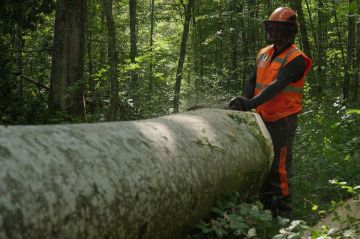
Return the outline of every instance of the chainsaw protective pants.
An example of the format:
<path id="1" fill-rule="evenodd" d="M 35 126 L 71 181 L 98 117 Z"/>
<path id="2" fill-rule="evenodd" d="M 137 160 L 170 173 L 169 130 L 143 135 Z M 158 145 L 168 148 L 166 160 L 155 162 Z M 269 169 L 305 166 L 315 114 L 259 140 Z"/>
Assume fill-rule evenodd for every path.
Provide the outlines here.
<path id="1" fill-rule="evenodd" d="M 292 151 L 292 145 L 297 126 L 297 115 L 295 114 L 280 119 L 274 122 L 264 122 L 271 136 L 274 147 L 274 157 L 271 169 L 267 179 L 262 187 L 260 195 L 260 199 L 263 204 L 265 209 L 271 210 L 273 215 L 286 215 L 291 212 L 290 187 L 290 179 L 292 175 L 291 169 Z"/>

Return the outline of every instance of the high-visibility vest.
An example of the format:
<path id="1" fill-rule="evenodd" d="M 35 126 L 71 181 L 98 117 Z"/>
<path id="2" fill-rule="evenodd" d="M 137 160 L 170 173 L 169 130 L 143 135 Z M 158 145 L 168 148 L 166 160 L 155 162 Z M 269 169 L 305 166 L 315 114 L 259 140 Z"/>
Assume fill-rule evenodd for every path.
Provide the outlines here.
<path id="1" fill-rule="evenodd" d="M 312 60 L 301 51 L 293 44 L 278 55 L 271 61 L 274 50 L 274 46 L 270 45 L 260 50 L 256 60 L 257 64 L 256 81 L 255 96 L 260 94 L 261 90 L 268 86 L 271 82 L 275 80 L 280 70 L 295 58 L 300 55 L 304 57 L 306 65 L 304 75 L 299 81 L 290 83 L 283 91 L 268 101 L 256 108 L 256 112 L 260 114 L 264 121 L 271 122 L 299 112 L 302 110 L 302 102 L 301 104 L 304 83 L 304 79 L 312 65 Z"/>

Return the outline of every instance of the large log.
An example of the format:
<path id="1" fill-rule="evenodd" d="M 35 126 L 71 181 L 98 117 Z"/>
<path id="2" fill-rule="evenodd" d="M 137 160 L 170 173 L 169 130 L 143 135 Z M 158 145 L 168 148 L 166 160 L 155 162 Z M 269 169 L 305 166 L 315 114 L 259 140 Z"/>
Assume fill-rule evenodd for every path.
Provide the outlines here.
<path id="1" fill-rule="evenodd" d="M 147 120 L 137 121 L 71 125 L 21 126 L 0 126 L 0 239 L 14 238 L 18 239 L 67 238 L 99 239 L 104 238 L 175 238 L 187 227 L 207 214 L 216 200 L 236 190 L 240 192 L 244 199 L 257 192 L 269 170 L 273 156 L 271 140 L 259 116 L 253 113 L 245 113 L 224 110 L 206 109 Z"/>

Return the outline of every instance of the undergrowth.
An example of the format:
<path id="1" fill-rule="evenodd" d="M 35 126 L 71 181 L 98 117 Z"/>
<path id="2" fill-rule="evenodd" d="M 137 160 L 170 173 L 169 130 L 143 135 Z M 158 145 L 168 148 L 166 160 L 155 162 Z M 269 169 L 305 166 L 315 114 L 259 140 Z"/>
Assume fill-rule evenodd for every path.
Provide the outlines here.
<path id="1" fill-rule="evenodd" d="M 340 224 L 345 226 L 336 229 L 325 226 L 313 229 L 313 225 L 326 215 L 332 213 L 349 197 L 358 197 L 360 189 L 360 111 L 348 109 L 343 102 L 339 99 L 331 104 L 327 103 L 312 104 L 312 100 L 305 103 L 306 112 L 299 116 L 299 124 L 294 146 L 293 166 L 294 176 L 291 181 L 293 192 L 293 209 L 292 220 L 285 218 L 273 218 L 269 211 L 263 210 L 260 202 L 246 203 L 240 203 L 236 194 L 224 201 L 217 202 L 209 218 L 198 223 L 192 233 L 188 234 L 186 239 L 245 238 L 264 238 L 285 239 L 307 238 L 316 239 L 339 238 L 351 238 L 355 239 L 360 237 L 360 218 L 341 219 L 335 215 L 335 220 L 339 220 Z"/>

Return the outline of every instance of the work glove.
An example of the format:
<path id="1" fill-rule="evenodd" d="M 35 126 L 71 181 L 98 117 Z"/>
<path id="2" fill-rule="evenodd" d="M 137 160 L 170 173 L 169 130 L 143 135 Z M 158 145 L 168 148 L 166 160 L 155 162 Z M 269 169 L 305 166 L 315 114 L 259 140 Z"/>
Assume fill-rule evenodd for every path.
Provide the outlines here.
<path id="1" fill-rule="evenodd" d="M 246 98 L 239 96 L 238 97 L 234 97 L 229 103 L 229 107 L 231 110 L 246 111 L 250 111 L 253 107 L 252 101 Z"/>

